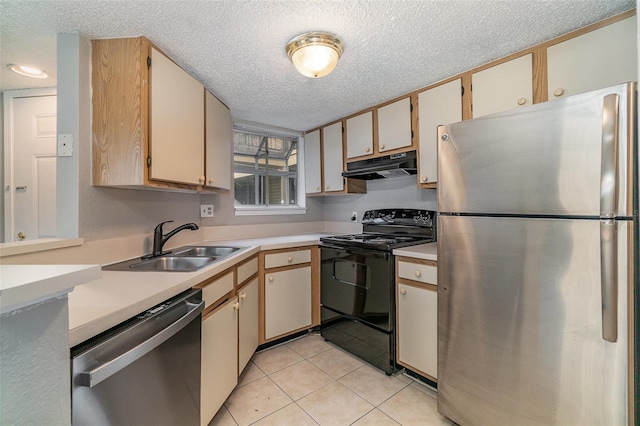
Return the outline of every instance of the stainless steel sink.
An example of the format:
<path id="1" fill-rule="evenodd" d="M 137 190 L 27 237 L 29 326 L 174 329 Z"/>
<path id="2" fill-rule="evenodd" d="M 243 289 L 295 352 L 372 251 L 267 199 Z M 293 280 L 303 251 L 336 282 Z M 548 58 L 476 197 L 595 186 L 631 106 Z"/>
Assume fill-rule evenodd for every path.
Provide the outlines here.
<path id="1" fill-rule="evenodd" d="M 211 246 L 185 246 L 176 249 L 168 254 L 152 258 L 136 258 L 110 265 L 103 266 L 102 270 L 121 271 L 142 271 L 173 272 L 191 272 L 200 269 L 224 258 L 245 247 Z"/>
<path id="2" fill-rule="evenodd" d="M 140 261 L 129 266 L 129 268 L 133 270 L 150 271 L 178 271 L 180 272 L 195 271 L 203 267 L 216 260 L 216 257 L 172 256 L 164 256 Z"/>
<path id="3" fill-rule="evenodd" d="M 199 256 L 210 257 L 225 257 L 241 249 L 241 247 L 215 246 L 184 246 L 186 247 L 181 247 L 175 250 L 172 255 L 175 256 L 194 256 L 201 257 Z"/>

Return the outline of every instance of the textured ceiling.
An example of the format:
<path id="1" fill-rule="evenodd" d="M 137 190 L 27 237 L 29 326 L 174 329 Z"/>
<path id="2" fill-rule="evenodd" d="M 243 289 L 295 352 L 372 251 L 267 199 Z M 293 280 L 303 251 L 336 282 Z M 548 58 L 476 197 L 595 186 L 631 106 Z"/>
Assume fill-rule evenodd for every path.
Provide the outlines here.
<path id="1" fill-rule="evenodd" d="M 389 0 L 301 1 L 189 1 L 185 0 L 151 1 L 48 0 L 44 1 L 0 0 L 0 90 L 55 85 L 56 33 L 78 31 L 92 39 L 145 35 L 228 105 L 234 118 L 299 130 L 306 130 L 342 117 L 586 25 L 635 7 L 635 0 L 435 0 L 413 1 Z M 297 73 L 285 53 L 285 44 L 297 34 L 314 30 L 325 30 L 339 35 L 345 43 L 345 51 L 334 72 L 322 79 L 309 79 Z M 6 70 L 7 63 L 22 63 L 44 68 L 54 77 L 46 81 L 29 79 L 15 75 Z"/>

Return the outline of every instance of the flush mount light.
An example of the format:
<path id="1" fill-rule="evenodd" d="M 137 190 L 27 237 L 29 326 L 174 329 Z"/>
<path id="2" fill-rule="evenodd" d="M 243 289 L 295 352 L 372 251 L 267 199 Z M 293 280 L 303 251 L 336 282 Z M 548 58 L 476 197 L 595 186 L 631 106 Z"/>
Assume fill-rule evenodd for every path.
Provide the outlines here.
<path id="1" fill-rule="evenodd" d="M 21 75 L 34 78 L 46 78 L 49 76 L 44 71 L 37 68 L 16 64 L 8 64 L 7 68 Z"/>
<path id="2" fill-rule="evenodd" d="M 317 78 L 325 76 L 332 72 L 344 50 L 344 46 L 340 38 L 335 35 L 324 32 L 309 32 L 298 36 L 289 41 L 286 47 L 287 54 L 298 71 L 302 74 L 308 77 Z"/>

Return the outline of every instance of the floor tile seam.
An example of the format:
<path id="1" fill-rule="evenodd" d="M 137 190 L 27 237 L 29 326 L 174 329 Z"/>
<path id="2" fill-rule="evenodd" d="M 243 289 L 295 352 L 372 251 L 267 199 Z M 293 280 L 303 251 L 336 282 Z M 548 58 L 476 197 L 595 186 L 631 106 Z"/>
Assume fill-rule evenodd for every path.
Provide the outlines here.
<path id="1" fill-rule="evenodd" d="M 298 401 L 294 401 L 294 405 L 295 404 L 306 414 L 311 418 L 313 422 L 314 422 L 318 425 L 320 425 L 319 421 L 311 415 L 312 414 L 308 412 L 299 404 L 298 403 L 299 399 Z"/>
<path id="2" fill-rule="evenodd" d="M 390 396 L 378 404 L 373 403 L 375 402 L 370 401 L 363 395 L 362 395 L 347 385 L 337 380 L 338 382 L 359 396 L 372 405 L 376 408 L 383 404 L 387 401 L 392 398 L 407 387 L 412 385 L 410 383 L 406 383 L 402 382 L 403 386 L 402 388 L 395 392 Z"/>
<path id="3" fill-rule="evenodd" d="M 373 408 L 351 423 L 350 424 L 349 426 L 351 426 L 353 425 L 377 409 L 378 409 L 375 405 Z M 403 425 L 400 422 L 381 410 L 379 410 L 381 413 L 389 418 L 393 421 L 401 426 Z"/>
<path id="4" fill-rule="evenodd" d="M 226 399 L 225 402 L 222 407 L 226 410 L 233 421 L 236 425 L 237 426 L 241 425 L 240 424 L 235 418 L 231 412 L 226 406 Z"/>
<path id="5" fill-rule="evenodd" d="M 277 370 L 267 374 L 264 370 L 261 369 L 266 376 L 269 376 L 277 373 L 286 369 L 287 368 L 291 367 L 307 360 L 303 358 L 302 359 Z"/>
<path id="6" fill-rule="evenodd" d="M 322 350 L 311 355 L 307 356 L 296 351 L 295 349 L 291 348 L 292 350 L 305 359 L 309 359 L 317 355 L 319 355 L 333 348 L 329 347 L 327 348 Z"/>
<path id="7" fill-rule="evenodd" d="M 290 402 L 276 410 L 261 417 L 253 422 L 248 425 L 250 425 L 254 424 L 258 422 L 284 408 L 292 403 L 296 402 L 283 390 L 267 375 L 266 376 L 262 378 L 266 378 L 271 381 L 272 385 L 273 384 L 284 393 L 286 397 L 290 399 Z M 237 421 L 236 423 L 238 426 L 240 425 Z M 231 414 L 230 410 L 229 413 Z"/>

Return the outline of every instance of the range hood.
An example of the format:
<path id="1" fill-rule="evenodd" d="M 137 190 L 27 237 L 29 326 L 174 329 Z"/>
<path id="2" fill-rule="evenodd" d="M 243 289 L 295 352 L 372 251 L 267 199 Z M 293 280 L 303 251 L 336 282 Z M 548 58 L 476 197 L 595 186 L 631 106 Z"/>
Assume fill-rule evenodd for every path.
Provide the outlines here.
<path id="1" fill-rule="evenodd" d="M 417 161 L 416 150 L 402 153 L 395 154 L 347 163 L 347 171 L 342 173 L 343 177 L 366 180 L 412 175 L 417 174 Z"/>

